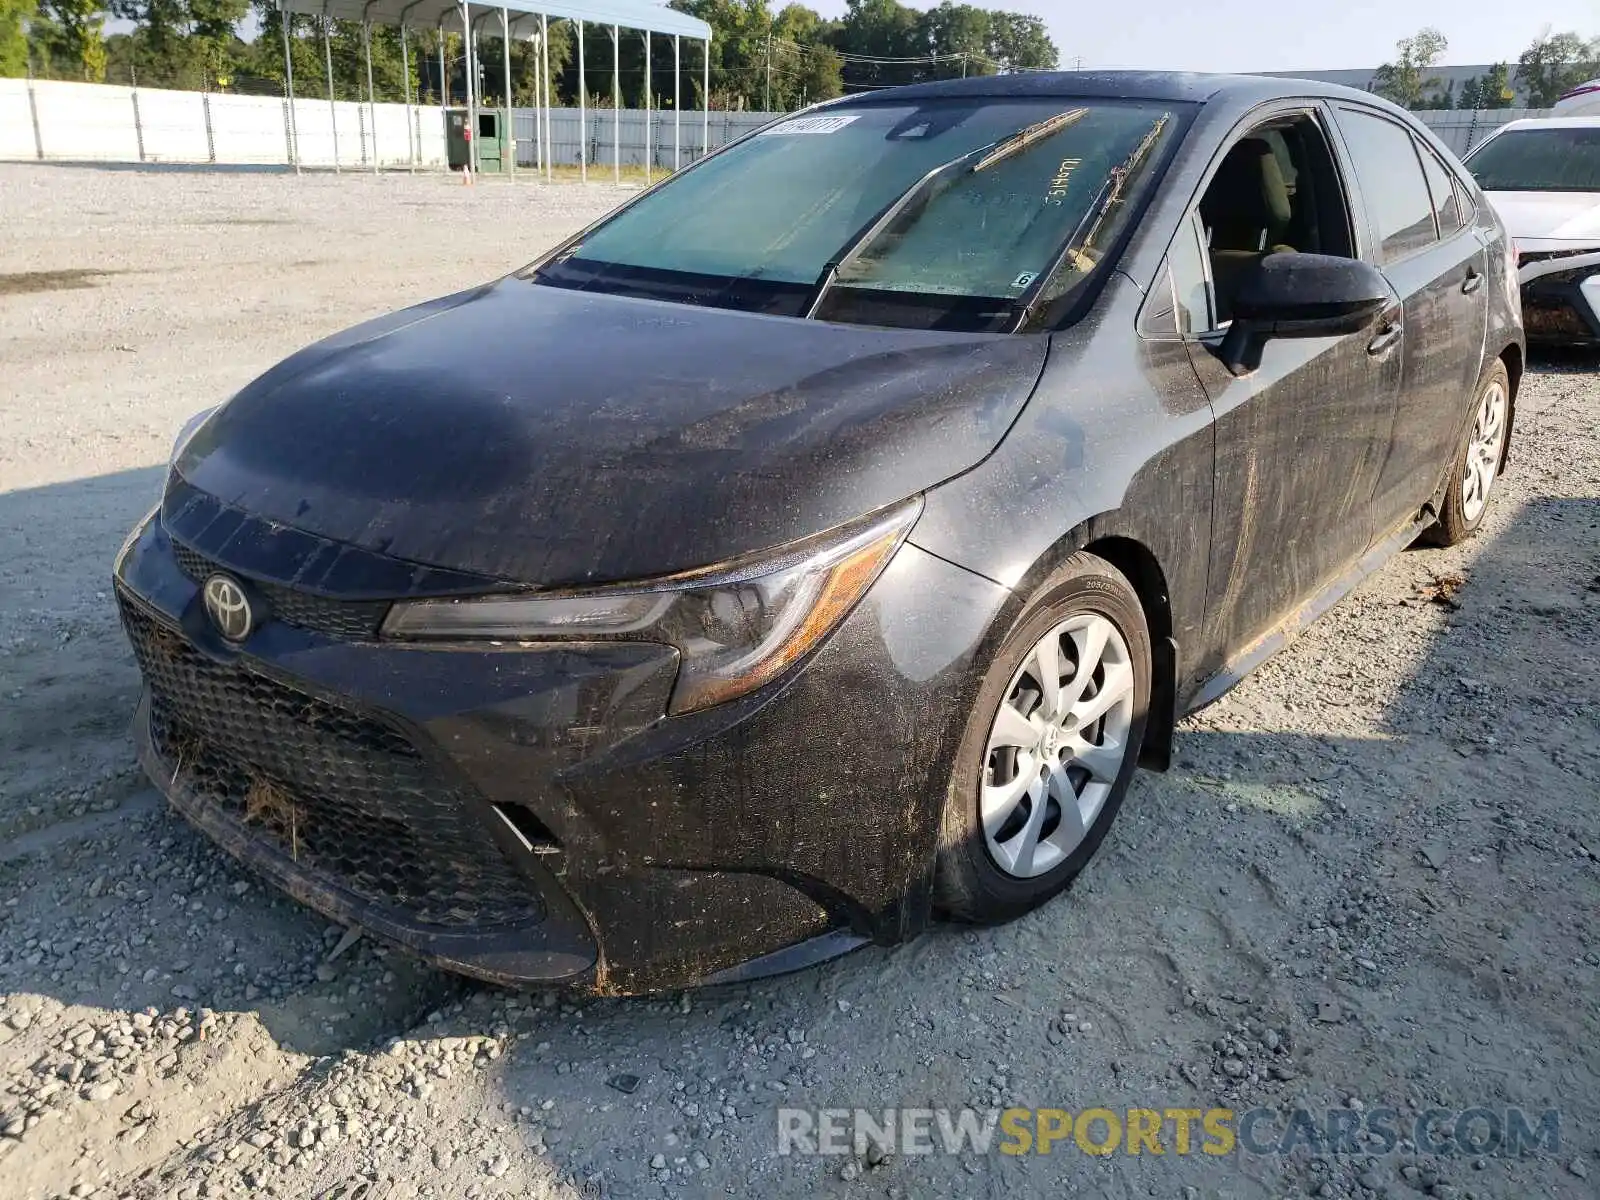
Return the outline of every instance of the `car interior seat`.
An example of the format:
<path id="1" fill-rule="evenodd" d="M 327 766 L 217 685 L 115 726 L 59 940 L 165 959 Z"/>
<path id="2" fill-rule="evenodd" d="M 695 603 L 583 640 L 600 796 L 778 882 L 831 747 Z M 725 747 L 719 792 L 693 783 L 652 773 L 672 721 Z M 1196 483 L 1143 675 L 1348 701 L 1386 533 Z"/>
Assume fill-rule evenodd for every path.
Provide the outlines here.
<path id="1" fill-rule="evenodd" d="M 1268 141 L 1251 137 L 1242 140 L 1227 153 L 1198 208 L 1208 236 L 1208 248 L 1218 300 L 1219 318 L 1225 318 L 1235 282 L 1267 253 L 1294 249 L 1282 240 L 1293 219 L 1293 209 L 1281 166 Z"/>

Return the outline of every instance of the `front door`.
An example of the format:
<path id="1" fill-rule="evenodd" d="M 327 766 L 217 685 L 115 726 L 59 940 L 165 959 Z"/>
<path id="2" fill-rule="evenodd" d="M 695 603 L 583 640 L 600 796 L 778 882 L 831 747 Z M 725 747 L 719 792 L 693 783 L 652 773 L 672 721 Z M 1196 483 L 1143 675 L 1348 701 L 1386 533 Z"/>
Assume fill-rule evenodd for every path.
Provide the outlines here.
<path id="1" fill-rule="evenodd" d="M 1243 377 L 1232 376 L 1213 352 L 1229 319 L 1229 283 L 1263 254 L 1280 249 L 1353 257 L 1358 248 L 1346 190 L 1319 113 L 1307 108 L 1267 120 L 1235 139 L 1214 172 L 1184 236 L 1195 240 L 1194 260 L 1205 272 L 1206 311 L 1191 303 L 1191 358 L 1212 405 L 1216 424 L 1216 461 L 1206 643 L 1226 659 L 1235 656 L 1362 555 L 1373 537 L 1370 498 L 1386 456 L 1399 382 L 1402 342 L 1398 297 L 1387 332 L 1383 323 L 1363 334 L 1307 339 L 1271 339 L 1264 348 L 1259 369 Z M 1177 276 L 1182 255 L 1174 250 L 1175 286 L 1184 293 Z"/>

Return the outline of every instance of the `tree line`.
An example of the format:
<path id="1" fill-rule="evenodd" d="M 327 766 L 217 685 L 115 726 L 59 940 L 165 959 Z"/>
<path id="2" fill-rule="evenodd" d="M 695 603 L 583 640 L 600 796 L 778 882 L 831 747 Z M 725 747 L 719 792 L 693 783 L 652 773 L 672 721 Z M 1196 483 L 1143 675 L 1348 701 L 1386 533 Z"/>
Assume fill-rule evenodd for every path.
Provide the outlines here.
<path id="1" fill-rule="evenodd" d="M 1436 28 L 1428 27 L 1396 43 L 1396 58 L 1376 71 L 1371 90 L 1409 109 L 1498 109 L 1512 106 L 1520 89 L 1529 108 L 1551 108 L 1562 95 L 1584 82 L 1600 76 L 1600 39 L 1588 39 L 1575 32 L 1552 33 L 1547 26 L 1514 61 L 1496 62 L 1486 73 L 1468 78 L 1457 90 L 1454 81 L 1439 77 L 1436 68 L 1449 46 L 1446 36 Z"/>
<path id="2" fill-rule="evenodd" d="M 711 28 L 711 108 L 781 112 L 856 91 L 934 79 L 1056 67 L 1060 57 L 1039 17 L 946 1 L 922 12 L 890 0 L 848 0 L 844 17 L 830 21 L 799 2 L 775 8 L 770 0 L 673 0 L 672 7 L 704 20 Z M 0 75 L 34 74 L 52 78 L 259 93 L 280 92 L 285 81 L 282 17 L 274 0 L 0 0 Z M 419 29 L 408 31 L 409 81 L 397 29 L 373 26 L 370 37 L 374 92 L 382 99 L 400 99 L 407 87 L 422 102 L 437 102 L 442 90 L 455 103 L 465 102 L 462 35 Z M 615 71 L 609 26 L 584 25 L 585 84 L 590 103 L 604 107 L 620 92 L 624 106 L 643 105 L 646 74 L 644 34 L 624 29 Z M 290 53 L 296 93 L 313 98 L 329 93 L 321 19 L 289 17 Z M 334 21 L 328 31 L 335 98 L 364 99 L 367 86 L 365 40 L 360 25 Z M 578 28 L 563 19 L 549 26 L 551 84 L 556 104 L 578 103 Z M 480 87 L 489 104 L 505 101 L 505 51 L 490 19 L 479 37 Z M 534 103 L 540 49 L 527 40 L 512 40 L 510 91 L 514 105 Z M 651 106 L 670 107 L 673 101 L 672 38 L 656 36 L 649 41 Z M 691 42 L 682 44 L 682 104 L 696 109 L 703 104 L 701 46 Z M 111 16 L 133 23 L 133 32 L 105 35 L 105 23 Z M 437 62 L 442 47 L 446 64 L 442 82 Z"/>

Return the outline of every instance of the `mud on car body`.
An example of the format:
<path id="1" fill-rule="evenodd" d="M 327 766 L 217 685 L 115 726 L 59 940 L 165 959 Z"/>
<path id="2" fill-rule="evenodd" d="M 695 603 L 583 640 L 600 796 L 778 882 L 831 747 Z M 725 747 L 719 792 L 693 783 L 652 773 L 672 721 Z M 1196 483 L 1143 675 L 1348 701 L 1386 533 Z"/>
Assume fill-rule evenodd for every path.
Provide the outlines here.
<path id="1" fill-rule="evenodd" d="M 1460 165 L 1407 114 L 1367 95 L 1300 81 L 1128 73 L 956 80 L 847 99 L 768 127 L 687 169 L 510 277 L 365 324 L 301 351 L 183 430 L 160 507 L 135 529 L 114 566 L 117 598 L 146 683 L 136 723 L 144 766 L 176 806 L 212 837 L 308 905 L 471 976 L 629 992 L 753 975 L 916 934 L 937 917 L 1000 921 L 1040 905 L 1071 883 L 1104 838 L 1138 765 L 1165 767 L 1176 717 L 1215 698 L 1371 568 L 1418 535 L 1454 542 L 1475 530 L 1506 455 L 1523 344 L 1503 227 Z"/>

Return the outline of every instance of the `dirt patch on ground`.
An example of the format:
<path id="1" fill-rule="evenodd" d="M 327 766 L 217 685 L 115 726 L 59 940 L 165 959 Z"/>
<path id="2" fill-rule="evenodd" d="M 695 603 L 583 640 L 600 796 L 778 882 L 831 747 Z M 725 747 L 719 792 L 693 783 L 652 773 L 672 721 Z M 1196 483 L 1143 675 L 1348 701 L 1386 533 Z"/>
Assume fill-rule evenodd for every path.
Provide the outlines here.
<path id="1" fill-rule="evenodd" d="M 0 296 L 18 295 L 93 287 L 108 272 L 86 269 L 0 273 Z"/>

